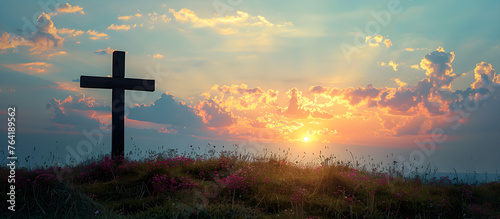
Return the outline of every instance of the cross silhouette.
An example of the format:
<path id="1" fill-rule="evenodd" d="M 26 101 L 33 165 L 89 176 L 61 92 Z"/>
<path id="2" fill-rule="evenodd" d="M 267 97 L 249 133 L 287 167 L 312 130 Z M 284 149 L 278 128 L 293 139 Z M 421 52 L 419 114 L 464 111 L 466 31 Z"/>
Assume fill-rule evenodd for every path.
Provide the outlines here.
<path id="1" fill-rule="evenodd" d="M 120 156 L 124 156 L 124 121 L 125 89 L 130 90 L 147 91 L 151 92 L 155 90 L 155 81 L 142 79 L 125 78 L 125 51 L 114 51 L 113 54 L 112 73 L 112 77 L 80 76 L 80 88 L 93 88 L 112 89 L 112 157 Z"/>

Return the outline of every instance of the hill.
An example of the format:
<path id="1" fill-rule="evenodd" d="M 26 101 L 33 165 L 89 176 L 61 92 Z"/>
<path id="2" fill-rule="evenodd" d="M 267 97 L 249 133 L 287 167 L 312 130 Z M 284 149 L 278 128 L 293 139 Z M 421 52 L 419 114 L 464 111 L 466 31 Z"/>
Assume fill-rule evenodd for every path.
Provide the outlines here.
<path id="1" fill-rule="evenodd" d="M 2 210 L 0 217 L 5 218 L 25 218 L 29 217 L 56 218 L 292 218 L 407 218 L 483 218 L 500 217 L 500 183 L 494 182 L 484 184 L 468 185 L 447 177 L 435 178 L 429 177 L 425 173 L 409 178 L 391 168 L 380 170 L 363 167 L 354 167 L 350 162 L 324 162 L 321 166 L 296 163 L 275 155 L 258 157 L 223 151 L 219 156 L 200 156 L 196 157 L 155 155 L 142 161 L 134 161 L 106 158 L 94 159 L 73 167 L 58 167 L 38 168 L 33 170 L 23 169 L 16 170 L 16 212 Z M 0 186 L 8 192 L 7 181 L 9 170 L 5 166 L 0 169 Z M 1 198 L 6 201 L 9 197 L 4 191 Z"/>

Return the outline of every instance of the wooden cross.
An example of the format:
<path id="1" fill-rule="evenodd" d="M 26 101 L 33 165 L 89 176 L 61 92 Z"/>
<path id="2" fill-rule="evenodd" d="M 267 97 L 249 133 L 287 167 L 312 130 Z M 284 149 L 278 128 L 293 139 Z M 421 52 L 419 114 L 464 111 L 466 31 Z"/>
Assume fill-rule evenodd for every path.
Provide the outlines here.
<path id="1" fill-rule="evenodd" d="M 124 156 L 124 120 L 125 90 L 154 91 L 155 89 L 155 80 L 145 80 L 141 79 L 125 78 L 125 51 L 114 51 L 113 54 L 112 73 L 112 77 L 107 77 L 81 76 L 80 79 L 80 88 L 95 88 L 112 89 L 112 157 L 120 156 Z"/>

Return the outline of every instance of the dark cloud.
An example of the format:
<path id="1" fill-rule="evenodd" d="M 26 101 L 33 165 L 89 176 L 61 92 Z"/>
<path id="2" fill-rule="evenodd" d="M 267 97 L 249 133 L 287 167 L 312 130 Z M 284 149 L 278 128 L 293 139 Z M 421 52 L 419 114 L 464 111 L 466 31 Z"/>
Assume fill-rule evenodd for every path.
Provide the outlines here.
<path id="1" fill-rule="evenodd" d="M 197 103 L 194 107 L 196 114 L 200 116 L 203 120 L 203 121 L 207 126 L 212 127 L 225 127 L 229 126 L 233 124 L 233 120 L 231 112 L 227 112 L 223 109 L 217 103 L 212 100 L 207 100 L 205 101 L 201 101 Z"/>
<path id="2" fill-rule="evenodd" d="M 160 98 L 155 101 L 152 105 L 148 106 L 143 105 L 130 108 L 127 117 L 130 119 L 153 122 L 163 124 L 168 124 L 173 125 L 179 127 L 184 127 L 197 128 L 204 127 L 202 120 L 199 116 L 195 114 L 194 110 L 181 102 L 176 101 L 173 95 L 164 93 Z"/>
<path id="3" fill-rule="evenodd" d="M 349 89 L 345 92 L 344 96 L 348 99 L 351 105 L 356 105 L 362 101 L 363 100 L 370 100 L 375 98 L 378 97 L 382 90 L 374 88 L 370 83 L 366 88 L 361 87 L 356 89 Z"/>
<path id="4" fill-rule="evenodd" d="M 59 100 L 52 98 L 47 106 L 47 109 L 53 109 L 53 114 L 50 119 L 53 123 L 49 129 L 55 129 L 63 131 L 80 131 L 84 129 L 90 129 L 100 127 L 100 120 L 96 118 L 92 118 L 92 115 L 85 114 L 78 111 L 72 107 L 81 108 L 93 108 L 88 106 L 87 107 L 83 107 L 83 105 L 74 102 L 71 96 L 64 100 Z"/>

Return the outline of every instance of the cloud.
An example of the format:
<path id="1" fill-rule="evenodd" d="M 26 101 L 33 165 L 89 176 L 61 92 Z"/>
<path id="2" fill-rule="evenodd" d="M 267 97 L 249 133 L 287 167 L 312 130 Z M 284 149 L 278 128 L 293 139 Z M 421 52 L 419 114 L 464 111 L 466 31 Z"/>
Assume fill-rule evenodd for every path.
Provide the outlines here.
<path id="1" fill-rule="evenodd" d="M 237 27 L 257 27 L 276 28 L 280 28 L 292 26 L 294 25 L 290 22 L 288 22 L 281 24 L 274 24 L 270 22 L 264 17 L 259 15 L 257 16 L 252 16 L 247 13 L 241 11 L 237 11 L 235 16 L 231 16 L 207 18 L 200 18 L 194 11 L 184 8 L 180 9 L 182 10 L 176 11 L 173 9 L 168 9 L 173 15 L 176 21 L 183 23 L 188 23 L 192 24 L 192 27 L 210 27 L 215 29 L 221 34 L 234 34 L 238 32 Z"/>
<path id="2" fill-rule="evenodd" d="M 389 63 L 383 62 L 382 62 L 377 63 L 381 66 L 390 66 L 392 67 L 394 71 L 398 71 L 398 68 L 396 68 L 400 65 L 392 61 L 387 62 Z"/>
<path id="3" fill-rule="evenodd" d="M 160 54 L 155 54 L 154 53 L 153 58 L 160 59 L 164 58 L 164 56 Z"/>
<path id="4" fill-rule="evenodd" d="M 43 51 L 51 50 L 57 47 L 61 47 L 63 45 L 64 39 L 57 34 L 57 30 L 53 24 L 49 15 L 45 13 L 41 13 L 37 19 L 37 23 L 34 30 L 27 39 L 19 36 L 12 35 L 8 33 L 2 33 L 2 37 L 0 39 L 0 49 L 18 48 L 18 46 L 26 46 L 31 47 L 30 49 L 34 54 L 38 54 Z"/>
<path id="5" fill-rule="evenodd" d="M 62 47 L 64 39 L 57 35 L 57 30 L 52 21 L 50 15 L 43 13 L 38 17 L 38 22 L 36 26 L 38 31 L 35 33 L 31 39 L 35 44 L 31 51 L 37 52 L 39 51 L 43 51 L 51 49 L 55 47 Z"/>
<path id="6" fill-rule="evenodd" d="M 178 31 L 185 33 L 192 33 L 194 29 L 212 29 L 216 33 L 223 35 L 237 35 L 240 37 L 234 38 L 230 38 L 224 41 L 224 44 L 214 49 L 215 51 L 234 52 L 263 52 L 274 51 L 279 46 L 286 43 L 282 40 L 276 39 L 276 36 L 283 35 L 291 35 L 299 33 L 294 30 L 292 22 L 284 22 L 279 24 L 273 23 L 263 16 L 259 15 L 253 16 L 245 12 L 238 11 L 233 15 L 229 15 L 222 17 L 211 17 L 203 18 L 193 11 L 185 8 L 176 11 L 175 9 L 169 9 L 169 12 L 172 13 L 174 21 L 182 26 Z"/>
<path id="7" fill-rule="evenodd" d="M 16 48 L 20 46 L 32 46 L 34 45 L 31 41 L 27 40 L 22 37 L 18 36 L 5 32 L 3 32 L 1 37 L 0 38 L 0 49 L 3 50 Z"/>
<path id="8" fill-rule="evenodd" d="M 162 128 L 161 127 L 159 131 L 158 129 L 158 132 L 163 133 L 172 134 L 176 134 L 178 131 L 173 128 L 163 127 Z"/>
<path id="9" fill-rule="evenodd" d="M 420 70 L 420 66 L 417 64 L 413 65 L 411 65 L 410 68 L 418 70 Z"/>
<path id="10" fill-rule="evenodd" d="M 73 6 L 68 3 L 67 3 L 63 5 L 58 7 L 57 9 L 57 13 L 76 13 L 85 14 L 82 7 L 78 6 Z"/>
<path id="11" fill-rule="evenodd" d="M 386 47 L 390 47 L 392 46 L 392 42 L 390 39 L 386 38 L 384 40 L 384 37 L 380 35 L 375 35 L 373 36 L 366 36 L 365 39 L 365 43 L 369 45 L 371 47 L 377 47 L 381 45 L 382 43 L 386 45 Z"/>
<path id="12" fill-rule="evenodd" d="M 112 24 L 106 29 L 111 30 L 109 29 L 114 30 L 124 30 L 126 31 L 130 29 L 130 25 L 118 25 Z"/>
<path id="13" fill-rule="evenodd" d="M 442 47 L 440 47 L 435 51 L 434 51 L 429 54 L 425 55 L 424 59 L 421 60 L 420 67 L 424 70 L 426 70 L 426 74 L 429 78 L 429 80 L 435 88 L 450 88 L 450 85 L 453 80 L 459 76 L 453 73 L 453 69 L 451 65 L 455 57 L 454 52 L 446 53 Z"/>
<path id="14" fill-rule="evenodd" d="M 70 83 L 68 82 L 53 82 L 57 84 L 53 86 L 50 87 L 55 89 L 64 90 L 73 91 L 75 92 L 80 91 L 79 83 L 75 83 L 75 81 L 74 81 Z"/>
<path id="15" fill-rule="evenodd" d="M 344 92 L 344 98 L 349 101 L 350 105 L 355 105 L 359 104 L 362 100 L 369 102 L 376 98 L 381 94 L 381 90 L 374 87 L 370 84 L 365 88 L 361 87 L 360 87 L 356 89 L 350 88 L 346 89 Z"/>
<path id="16" fill-rule="evenodd" d="M 347 118 L 355 123 L 356 118 L 361 118 L 365 121 L 382 121 L 382 127 L 372 131 L 378 135 L 387 136 L 421 135 L 428 134 L 432 127 L 443 125 L 447 114 L 456 114 L 454 104 L 462 105 L 465 100 L 478 101 L 478 92 L 483 94 L 486 90 L 481 90 L 488 82 L 497 87 L 500 77 L 496 75 L 491 64 L 481 62 L 475 66 L 476 80 L 471 86 L 472 89 L 454 91 L 451 87 L 451 82 L 462 75 L 453 74 L 452 62 L 455 56 L 453 52 L 447 52 L 441 47 L 431 52 L 423 57 L 419 68 L 425 70 L 426 77 L 411 86 L 397 78 L 392 79 L 396 82 L 397 87 L 387 87 L 375 88 L 370 85 L 365 88 L 347 88 L 341 89 L 327 87 L 320 85 L 310 87 L 309 92 L 315 96 L 315 102 L 322 98 L 327 101 L 321 105 L 338 108 L 344 108 L 342 118 Z M 335 119 L 340 114 L 332 113 Z M 336 131 L 343 129 L 335 127 Z M 478 104 L 482 106 L 483 102 Z"/>
<path id="17" fill-rule="evenodd" d="M 227 111 L 244 111 L 258 109 L 265 109 L 275 105 L 277 99 L 278 91 L 270 89 L 264 92 L 260 87 L 252 88 L 248 88 L 248 85 L 244 84 L 238 85 L 229 85 L 231 86 L 223 85 L 224 86 L 214 85 L 211 89 L 211 91 L 215 91 L 215 94 L 211 94 L 211 92 L 207 92 L 202 94 L 205 100 L 212 100 Z M 216 95 L 212 99 L 211 95 Z"/>
<path id="18" fill-rule="evenodd" d="M 120 20 L 128 20 L 134 16 L 118 16 L 117 18 Z"/>
<path id="19" fill-rule="evenodd" d="M 171 18 L 168 17 L 167 14 L 159 15 L 155 12 L 151 13 L 148 13 L 148 15 L 151 21 L 154 22 L 159 21 L 159 20 L 165 23 L 171 21 Z"/>
<path id="20" fill-rule="evenodd" d="M 53 122 L 53 126 L 58 129 L 63 129 L 60 131 L 80 131 L 84 129 L 90 129 L 98 127 L 104 127 L 110 124 L 111 119 L 110 116 L 110 108 L 96 103 L 94 97 L 86 97 L 84 93 L 73 96 L 69 96 L 63 100 L 59 100 L 55 98 L 52 98 L 47 105 L 47 109 L 53 109 L 53 114 L 50 119 Z"/>
<path id="21" fill-rule="evenodd" d="M 2 66 L 6 67 L 19 72 L 30 74 L 37 74 L 48 73 L 48 69 L 52 67 L 52 64 L 47 63 L 43 62 L 31 62 L 33 63 L 29 63 L 9 64 L 3 64 Z"/>
<path id="22" fill-rule="evenodd" d="M 491 64 L 484 62 L 482 62 L 477 64 L 475 70 L 474 68 L 474 72 L 475 82 L 470 86 L 474 89 L 485 88 L 489 86 L 493 86 L 499 84 L 500 84 L 500 75 L 496 75 L 496 73 Z"/>
<path id="23" fill-rule="evenodd" d="M 120 16 L 116 17 L 120 20 L 124 20 L 126 21 L 134 17 L 142 17 L 142 14 L 138 13 L 137 13 L 133 15 Z"/>
<path id="24" fill-rule="evenodd" d="M 231 113 L 226 111 L 213 100 L 208 100 L 204 101 L 199 101 L 193 108 L 194 112 L 201 117 L 203 122 L 209 127 L 225 127 L 229 126 L 233 124 L 233 119 Z"/>
<path id="25" fill-rule="evenodd" d="M 331 118 L 334 116 L 322 110 L 314 106 L 314 105 L 308 98 L 303 96 L 301 91 L 296 88 L 291 88 L 286 93 L 289 98 L 288 106 L 281 112 L 285 117 L 298 119 L 313 118 L 321 118 L 326 119 Z"/>
<path id="26" fill-rule="evenodd" d="M 92 30 L 88 30 L 87 33 L 89 35 L 89 39 L 94 40 L 98 40 L 102 38 L 107 39 L 110 37 L 107 34 L 98 32 L 99 31 Z"/>
<path id="27" fill-rule="evenodd" d="M 115 50 L 116 52 L 116 49 L 112 49 L 109 47 L 105 48 L 107 49 L 100 49 L 93 52 L 96 54 L 103 55 L 108 54 L 112 54 Z"/>
<path id="28" fill-rule="evenodd" d="M 234 34 L 238 32 L 238 30 L 233 28 L 220 28 L 218 31 L 219 33 L 223 35 L 227 35 Z"/>
<path id="29" fill-rule="evenodd" d="M 260 94 L 265 93 L 259 87 L 255 88 L 248 88 L 248 85 L 244 84 L 240 84 L 242 85 L 233 85 L 229 86 L 225 85 L 221 86 L 215 85 L 212 87 L 212 90 L 214 90 L 218 91 L 222 93 L 229 94 L 237 94 L 235 93 L 244 94 Z"/>
<path id="30" fill-rule="evenodd" d="M 48 54 L 47 57 L 49 59 L 54 56 L 65 55 L 67 55 L 67 52 L 63 51 L 59 51 L 51 54 Z"/>
<path id="31" fill-rule="evenodd" d="M 391 79 L 394 80 L 397 84 L 399 88 L 405 87 L 407 84 L 408 86 L 408 84 L 404 82 L 403 83 L 400 79 L 396 78 Z"/>
<path id="32" fill-rule="evenodd" d="M 63 46 L 64 38 L 60 37 L 58 33 L 68 34 L 73 37 L 82 34 L 82 32 L 75 30 L 71 30 L 63 28 L 59 30 L 55 27 L 51 19 L 50 15 L 42 12 L 38 17 L 36 25 L 30 28 L 31 32 L 27 34 L 23 37 L 14 35 L 10 33 L 3 32 L 0 40 L 0 49 L 4 50 L 9 49 L 14 49 L 18 47 L 23 46 L 31 47 L 29 50 L 34 54 L 39 54 L 47 51 L 54 50 Z"/>
<path id="33" fill-rule="evenodd" d="M 86 96 L 84 93 L 80 93 L 73 96 L 69 95 L 65 100 L 59 100 L 55 101 L 58 102 L 63 109 L 74 110 L 86 111 L 87 110 L 93 110 L 102 112 L 106 112 L 110 110 L 111 110 L 110 106 L 105 106 L 100 104 L 96 102 L 95 98 L 90 96 Z M 54 97 L 53 100 L 57 100 Z"/>
<path id="34" fill-rule="evenodd" d="M 384 43 L 386 46 L 388 48 L 392 46 L 392 41 L 390 39 L 386 39 L 385 38 Z"/>
<path id="35" fill-rule="evenodd" d="M 403 50 L 410 52 L 418 51 L 423 50 L 429 50 L 426 48 L 406 48 Z"/>
<path id="36" fill-rule="evenodd" d="M 70 37 L 75 37 L 80 35 L 84 33 L 84 31 L 80 30 L 64 28 L 61 28 L 57 30 L 57 33 L 62 34 L 67 34 L 69 38 Z"/>
<path id="37" fill-rule="evenodd" d="M 177 102 L 174 96 L 165 92 L 162 96 L 149 106 L 145 105 L 140 105 L 132 107 L 129 110 L 128 118 L 136 120 L 154 122 L 160 124 L 169 124 L 181 128 L 185 127 L 197 129 L 204 127 L 204 124 L 201 118 L 195 114 L 194 110 L 186 105 L 182 102 Z"/>

